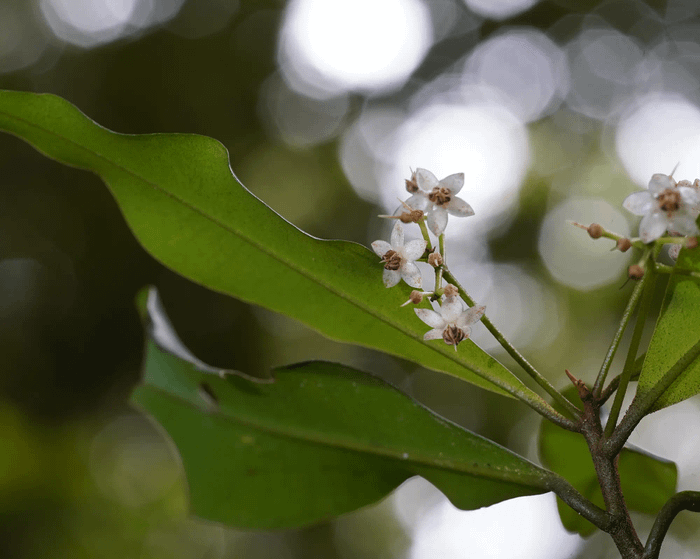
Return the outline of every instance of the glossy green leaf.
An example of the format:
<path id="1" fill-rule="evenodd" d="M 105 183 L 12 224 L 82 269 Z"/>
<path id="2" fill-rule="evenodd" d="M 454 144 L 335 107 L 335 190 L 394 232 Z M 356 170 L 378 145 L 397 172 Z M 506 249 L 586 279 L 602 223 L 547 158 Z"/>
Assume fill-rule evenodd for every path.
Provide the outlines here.
<path id="1" fill-rule="evenodd" d="M 227 151 L 218 141 L 202 136 L 178 134 L 126 135 L 114 133 L 96 124 L 68 102 L 55 96 L 0 90 L 0 128 L 23 139 L 48 156 L 66 164 L 97 173 L 109 187 L 136 237 L 155 258 L 184 276 L 210 288 L 296 318 L 333 339 L 378 349 L 460 378 L 501 394 L 518 390 L 532 400 L 543 401 L 504 367 L 469 340 L 460 344 L 457 352 L 442 342 L 424 343 L 422 337 L 427 328 L 408 308 L 399 308 L 411 290 L 404 285 L 388 290 L 382 285 L 382 269 L 374 252 L 356 243 L 318 240 L 296 229 L 257 199 L 238 182 L 230 170 Z"/>
<path id="2" fill-rule="evenodd" d="M 674 463 L 654 456 L 638 449 L 624 448 L 621 452 L 618 465 L 622 487 L 626 502 L 630 510 L 655 515 L 675 492 L 677 480 L 677 468 Z M 602 495 L 588 447 L 583 437 L 579 434 L 564 430 L 550 422 L 542 421 L 539 434 L 539 448 L 540 458 L 545 466 L 565 478 L 587 498 L 602 508 L 605 508 Z M 593 533 L 597 528 L 558 499 L 558 508 L 562 522 L 567 530 L 578 533 L 585 537 Z M 573 387 L 563 393 L 573 401 L 577 399 L 576 391 Z"/>
<path id="3" fill-rule="evenodd" d="M 256 384 L 236 376 L 223 378 L 202 371 L 148 342 L 144 383 L 135 390 L 131 399 L 150 414 L 163 426 L 179 450 L 190 489 L 191 511 L 199 517 L 247 528 L 275 528 L 299 526 L 331 518 L 377 501 L 413 475 L 421 475 L 437 486 L 458 508 L 474 509 L 515 497 L 545 492 L 549 473 L 501 447 L 440 418 L 383 381 L 340 365 L 320 361 L 274 370 L 274 384 Z"/>
<path id="4" fill-rule="evenodd" d="M 637 394 L 641 396 L 647 393 L 686 352 L 700 340 L 700 280 L 686 275 L 676 274 L 670 280 L 662 307 L 662 311 L 653 334 L 639 379 Z M 655 411 L 682 401 L 700 393 L 700 359 L 696 359 L 662 395 L 650 411 Z M 682 268 L 700 272 L 700 248 L 690 249 L 682 249 L 676 266 Z"/>

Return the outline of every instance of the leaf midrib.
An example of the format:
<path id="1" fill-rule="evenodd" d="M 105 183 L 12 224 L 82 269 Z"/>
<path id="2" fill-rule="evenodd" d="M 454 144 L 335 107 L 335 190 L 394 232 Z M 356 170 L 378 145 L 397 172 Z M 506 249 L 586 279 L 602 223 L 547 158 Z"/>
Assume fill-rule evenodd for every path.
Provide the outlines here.
<path id="1" fill-rule="evenodd" d="M 511 394 L 513 390 L 510 386 L 496 377 L 496 381 L 485 374 L 478 368 L 470 365 L 456 358 L 447 351 L 437 347 L 433 344 L 427 344 L 417 335 L 398 324 L 388 319 L 385 315 L 379 314 L 355 299 L 346 296 L 307 271 L 274 252 L 265 248 L 254 240 L 240 231 L 230 227 L 157 184 L 118 164 L 102 154 L 58 133 L 47 129 L 23 118 L 1 111 L 7 118 L 19 121 L 44 133 L 60 139 L 102 160 L 106 163 L 148 185 L 179 203 L 229 233 L 234 235 L 263 253 L 276 260 L 311 281 L 321 286 L 334 295 L 346 301 L 432 351 L 471 371 L 479 377 Z M 71 105 L 76 110 L 93 125 L 105 132 L 116 136 L 131 137 L 136 137 L 140 135 L 121 134 L 101 126 Z M 329 242 L 313 238 L 286 220 L 284 220 L 302 234 L 318 242 Z M 188 136 L 185 134 L 146 134 L 142 136 Z M 240 187 L 263 204 L 265 203 L 256 197 L 234 178 Z M 222 148 L 228 153 L 225 147 L 217 141 Z M 227 167 L 231 173 L 230 160 Z M 284 218 L 275 212 L 278 218 Z M 77 166 L 83 170 L 88 170 Z"/>
<path id="2" fill-rule="evenodd" d="M 214 411 L 205 411 L 188 399 L 151 384 L 142 384 L 141 389 L 151 390 L 171 400 L 195 410 L 201 415 L 214 415 L 217 419 L 238 425 L 242 425 L 277 437 L 286 438 L 296 441 L 384 458 L 389 458 L 403 464 L 415 464 L 449 472 L 470 475 L 476 477 L 508 482 L 525 487 L 534 487 L 548 490 L 547 479 L 547 472 L 532 464 L 532 468 L 537 468 L 539 473 L 525 473 L 516 468 L 505 467 L 483 466 L 484 470 L 474 470 L 467 467 L 468 462 L 460 462 L 456 465 L 452 462 L 436 460 L 420 454 L 417 456 L 409 454 L 409 458 L 403 458 L 403 452 L 364 444 L 360 444 L 343 438 L 341 443 L 336 439 L 324 437 L 322 433 L 314 434 L 306 430 L 294 429 L 286 429 L 278 424 L 270 425 L 247 418 L 225 414 Z M 489 475 L 484 475 L 484 472 L 491 473 L 496 471 L 506 474 L 505 476 Z M 530 485 L 523 483 L 523 478 L 534 483 Z M 516 479 L 511 479 L 512 474 Z M 468 463 L 476 463 L 472 460 Z M 466 466 L 461 468 L 457 466 Z"/>

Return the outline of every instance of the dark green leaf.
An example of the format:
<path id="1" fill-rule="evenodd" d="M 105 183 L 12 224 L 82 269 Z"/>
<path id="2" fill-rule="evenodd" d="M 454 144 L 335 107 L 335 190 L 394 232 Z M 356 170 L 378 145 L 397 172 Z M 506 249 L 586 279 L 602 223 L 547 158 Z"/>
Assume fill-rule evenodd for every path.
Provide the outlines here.
<path id="1" fill-rule="evenodd" d="M 412 475 L 421 475 L 437 486 L 455 505 L 463 509 L 474 509 L 515 497 L 545 492 L 548 472 L 501 447 L 440 418 L 379 379 L 336 364 L 315 362 L 275 370 L 274 384 L 255 384 L 239 377 L 222 378 L 202 371 L 148 342 L 144 383 L 134 391 L 132 400 L 148 412 L 165 428 L 180 452 L 189 485 L 192 513 L 204 518 L 246 528 L 277 528 L 303 525 L 327 519 L 377 501 Z"/>
<path id="2" fill-rule="evenodd" d="M 669 282 L 661 313 L 651 340 L 640 376 L 637 391 L 640 396 L 646 394 L 685 353 L 700 340 L 700 281 L 687 275 L 675 274 Z M 700 359 L 696 359 L 663 394 L 650 411 L 655 411 L 682 401 L 700 393 Z M 700 273 L 700 248 L 682 250 L 678 258 L 677 267 Z"/>
<path id="3" fill-rule="evenodd" d="M 378 349 L 460 378 L 501 394 L 518 391 L 538 401 L 542 401 L 509 371 L 469 340 L 460 344 L 458 353 L 442 342 L 424 343 L 422 337 L 427 328 L 410 309 L 399 309 L 411 290 L 404 285 L 388 290 L 381 284 L 382 269 L 374 252 L 351 242 L 324 241 L 308 236 L 285 221 L 247 191 L 230 172 L 227 150 L 217 141 L 201 136 L 179 134 L 119 135 L 96 124 L 65 100 L 52 96 L 0 90 L 0 129 L 19 136 L 48 156 L 66 164 L 97 173 L 109 187 L 136 237 L 145 249 L 171 269 L 207 287 L 293 317 L 334 339 Z"/>
<path id="4" fill-rule="evenodd" d="M 677 480 L 677 469 L 675 463 L 653 456 L 638 449 L 624 448 L 620 454 L 619 469 L 622 487 L 626 502 L 630 510 L 655 515 L 675 492 Z M 605 507 L 590 453 L 584 438 L 579 434 L 564 430 L 550 422 L 542 421 L 539 436 L 539 446 L 540 458 L 545 466 L 564 477 L 587 498 L 602 508 Z M 596 527 L 558 499 L 558 507 L 562 522 L 567 530 L 587 536 L 595 531 Z M 576 397 L 576 391 L 573 387 L 563 393 L 573 401 Z"/>

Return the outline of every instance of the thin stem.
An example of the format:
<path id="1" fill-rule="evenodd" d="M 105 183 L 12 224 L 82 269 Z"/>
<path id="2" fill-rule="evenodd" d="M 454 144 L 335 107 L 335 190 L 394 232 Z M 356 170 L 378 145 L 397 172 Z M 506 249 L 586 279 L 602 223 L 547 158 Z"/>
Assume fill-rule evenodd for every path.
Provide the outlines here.
<path id="1" fill-rule="evenodd" d="M 653 296 L 656 277 L 652 270 L 647 270 L 645 276 L 642 281 L 646 280 L 643 289 L 643 295 L 636 321 L 632 337 L 618 387 L 615 397 L 605 428 L 605 438 L 610 437 L 617 423 L 625 394 L 631 378 L 633 367 L 639 348 L 640 343 L 646 322 L 646 318 L 652 303 Z"/>
<path id="2" fill-rule="evenodd" d="M 425 218 L 422 218 L 417 222 L 421 230 L 422 235 L 427 244 L 427 250 L 432 253 L 433 247 L 429 235 L 427 227 Z"/>
<path id="3" fill-rule="evenodd" d="M 618 329 L 611 343 L 593 387 L 592 391 L 595 397 L 600 397 L 609 370 L 624 333 L 633 314 L 642 292 L 644 285 L 648 282 L 648 277 L 646 274 L 636 285 L 629 300 L 624 312 Z"/>
<path id="4" fill-rule="evenodd" d="M 539 373 L 515 347 L 510 343 L 490 320 L 485 314 L 481 320 L 484 325 L 499 343 L 508 353 L 521 367 L 530 376 L 557 402 L 573 417 L 578 420 L 581 416 L 581 411 L 572 403 L 552 386 L 546 378 Z M 474 306 L 476 303 L 456 279 L 446 266 L 444 266 L 444 277 L 451 283 L 457 287 L 461 295 L 469 306 Z"/>
<path id="5" fill-rule="evenodd" d="M 613 378 L 608 385 L 602 392 L 597 401 L 601 405 L 607 401 L 612 394 L 617 390 L 622 375 L 620 374 Z M 637 380 L 640 374 L 646 356 L 646 352 L 636 359 L 632 367 L 631 381 Z"/>
<path id="6" fill-rule="evenodd" d="M 655 521 L 647 540 L 643 555 L 643 559 L 658 559 L 660 551 L 661 545 L 672 522 L 678 513 L 684 510 L 688 510 L 694 512 L 700 512 L 700 492 L 696 491 L 684 491 L 676 494 L 667 501 L 659 513 Z"/>
<path id="7" fill-rule="evenodd" d="M 605 444 L 605 452 L 609 455 L 614 455 L 620 451 L 634 429 L 641 420 L 651 409 L 657 401 L 671 385 L 693 362 L 700 354 L 700 340 L 676 362 L 648 392 L 641 396 L 638 394 L 621 421 Z"/>
<path id="8" fill-rule="evenodd" d="M 602 509 L 587 499 L 579 492 L 564 478 L 552 472 L 552 476 L 548 480 L 548 488 L 570 507 L 597 527 L 602 530 L 608 532 L 613 521 L 612 516 Z"/>

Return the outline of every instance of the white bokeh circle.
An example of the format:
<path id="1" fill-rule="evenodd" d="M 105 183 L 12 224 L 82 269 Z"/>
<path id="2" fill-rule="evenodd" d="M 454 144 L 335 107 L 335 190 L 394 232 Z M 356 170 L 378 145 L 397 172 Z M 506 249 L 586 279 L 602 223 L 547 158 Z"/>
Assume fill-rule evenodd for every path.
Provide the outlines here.
<path id="1" fill-rule="evenodd" d="M 572 225 L 572 221 L 584 224 L 599 223 L 621 235 L 629 236 L 629 226 L 623 211 L 614 207 L 605 200 L 598 198 L 577 198 L 569 198 L 547 213 L 541 227 L 538 244 L 538 250 L 548 270 L 556 281 L 582 291 L 592 290 L 621 279 L 623 273 L 629 264 L 629 256 L 610 250 L 614 242 L 603 239 L 594 240 L 583 230 Z"/>

